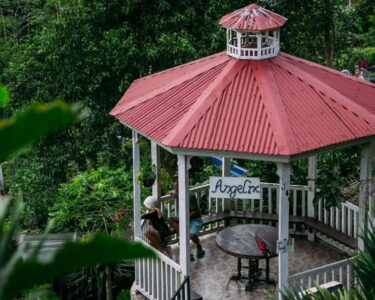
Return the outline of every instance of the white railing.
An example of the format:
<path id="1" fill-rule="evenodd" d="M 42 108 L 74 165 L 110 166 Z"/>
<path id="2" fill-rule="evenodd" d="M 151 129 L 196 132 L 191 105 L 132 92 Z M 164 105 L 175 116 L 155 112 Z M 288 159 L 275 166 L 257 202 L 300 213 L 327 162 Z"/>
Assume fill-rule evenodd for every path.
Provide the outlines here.
<path id="1" fill-rule="evenodd" d="M 279 184 L 271 183 L 261 183 L 261 194 L 260 199 L 233 199 L 211 198 L 208 196 L 209 184 L 193 188 L 190 191 L 195 194 L 198 200 L 206 195 L 207 198 L 207 207 L 201 207 L 202 214 L 210 215 L 221 212 L 225 210 L 238 211 L 254 212 L 274 214 L 278 213 Z M 307 186 L 297 185 L 291 185 L 290 210 L 290 214 L 294 216 L 307 216 Z M 177 215 L 178 211 L 178 204 L 175 198 L 167 195 L 162 197 L 162 201 L 161 210 L 166 218 Z M 215 228 L 224 226 L 224 222 L 216 222 L 204 227 L 201 231 L 209 231 Z M 297 225 L 293 224 L 291 229 L 294 234 L 298 231 Z"/>
<path id="2" fill-rule="evenodd" d="M 359 207 L 349 202 L 345 202 L 340 205 L 340 207 L 332 207 L 329 209 L 325 209 L 325 200 L 320 200 L 317 207 L 317 211 L 316 216 L 318 220 L 331 227 L 353 238 L 357 238 L 358 221 Z"/>
<path id="3" fill-rule="evenodd" d="M 152 259 L 137 259 L 135 262 L 135 281 L 136 289 L 139 291 L 149 299 L 153 300 L 162 299 L 169 299 L 173 296 L 180 286 L 184 279 L 179 265 L 174 261 L 165 255 L 153 249 L 157 254 L 157 257 Z M 141 243 L 147 247 L 151 246 L 140 238 L 135 238 L 136 241 Z"/>
<path id="4" fill-rule="evenodd" d="M 289 287 L 295 287 L 304 289 L 308 289 L 318 285 L 324 284 L 333 281 L 340 282 L 349 292 L 353 283 L 353 269 L 354 257 L 347 259 L 336 262 L 320 267 L 289 276 Z"/>
<path id="5" fill-rule="evenodd" d="M 261 199 L 232 199 L 212 198 L 208 197 L 209 184 L 204 185 L 190 189 L 195 195 L 199 199 L 205 195 L 208 199 L 207 207 L 201 209 L 203 213 L 209 215 L 224 211 L 226 209 L 233 211 L 241 211 L 256 212 L 274 214 L 278 213 L 279 184 L 273 183 L 261 183 Z M 325 209 L 324 200 L 320 200 L 317 206 L 315 216 L 318 220 L 331 227 L 353 238 L 357 238 L 358 219 L 359 207 L 349 202 L 342 203 L 340 207 L 332 207 L 329 209 Z M 307 186 L 297 185 L 291 185 L 290 204 L 290 215 L 306 217 L 307 215 L 308 206 L 307 201 L 307 194 L 308 190 Z M 170 196 L 162 196 L 162 211 L 166 217 L 175 216 L 178 212 L 178 204 L 175 199 Z M 224 224 L 219 222 L 204 228 L 210 230 Z M 291 227 L 291 232 L 294 233 L 298 232 L 298 225 L 294 224 Z"/>

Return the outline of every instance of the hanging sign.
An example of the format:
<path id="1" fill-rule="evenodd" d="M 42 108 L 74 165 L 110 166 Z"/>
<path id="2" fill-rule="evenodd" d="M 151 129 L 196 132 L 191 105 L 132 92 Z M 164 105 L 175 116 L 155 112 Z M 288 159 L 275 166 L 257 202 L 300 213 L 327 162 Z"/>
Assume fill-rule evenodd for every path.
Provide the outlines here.
<path id="1" fill-rule="evenodd" d="M 289 253 L 294 252 L 294 240 L 293 238 L 289 238 L 289 239 L 278 240 L 277 243 L 277 253 Z"/>
<path id="2" fill-rule="evenodd" d="M 260 183 L 260 178 L 246 177 L 210 177 L 210 189 L 209 196 L 215 198 L 225 198 L 248 199 L 260 199 L 260 190 L 261 192 Z"/>

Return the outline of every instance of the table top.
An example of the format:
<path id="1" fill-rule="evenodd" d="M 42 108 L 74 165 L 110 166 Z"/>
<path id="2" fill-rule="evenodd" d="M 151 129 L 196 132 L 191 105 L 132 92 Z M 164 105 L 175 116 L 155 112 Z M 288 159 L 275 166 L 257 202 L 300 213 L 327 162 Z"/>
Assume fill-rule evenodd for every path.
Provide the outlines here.
<path id="1" fill-rule="evenodd" d="M 269 252 L 269 257 L 273 257 L 277 256 L 276 251 L 276 247 L 278 236 L 277 228 L 271 226 L 259 224 L 242 224 L 227 228 L 219 232 L 216 237 L 216 242 L 219 248 L 230 255 L 242 258 L 246 258 L 250 259 L 255 258 L 259 259 L 265 257 L 258 246 L 255 237 L 256 235 L 264 241 Z"/>

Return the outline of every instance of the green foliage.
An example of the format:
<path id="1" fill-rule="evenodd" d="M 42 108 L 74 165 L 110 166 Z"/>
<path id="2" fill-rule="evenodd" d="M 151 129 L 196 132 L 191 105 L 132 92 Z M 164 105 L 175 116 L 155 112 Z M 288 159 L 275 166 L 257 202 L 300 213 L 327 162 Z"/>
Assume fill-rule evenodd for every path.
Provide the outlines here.
<path id="1" fill-rule="evenodd" d="M 124 290 L 122 291 L 118 294 L 118 295 L 116 299 L 119 300 L 129 300 L 131 299 L 130 292 L 129 290 Z"/>
<path id="2" fill-rule="evenodd" d="M 9 102 L 9 98 L 8 91 L 6 87 L 2 85 L 0 85 L 0 108 L 7 106 Z"/>
<path id="3" fill-rule="evenodd" d="M 84 172 L 75 177 L 68 183 L 61 185 L 56 198 L 56 202 L 51 210 L 55 223 L 55 229 L 58 231 L 77 231 L 81 232 L 98 231 L 103 231 L 110 233 L 116 230 L 123 230 L 129 223 L 132 218 L 132 176 L 130 172 L 125 172 L 125 168 L 120 168 L 112 170 L 107 167 L 102 167 L 96 170 Z"/>
<path id="4" fill-rule="evenodd" d="M 131 133 L 107 114 L 134 79 L 225 49 L 225 30 L 218 25 L 220 16 L 250 3 L 244 0 L 228 1 L 190 1 L 91 0 L 73 1 L 2 0 L 0 6 L 0 80 L 8 85 L 13 97 L 10 108 L 13 112 L 34 101 L 48 102 L 54 99 L 68 99 L 73 102 L 80 102 L 91 109 L 90 116 L 82 122 L 66 130 L 42 139 L 16 161 L 9 162 L 4 168 L 6 179 L 6 191 L 13 197 L 22 187 L 27 209 L 21 225 L 42 229 L 46 221 L 47 207 L 51 205 L 60 184 L 66 182 L 80 171 L 97 168 L 104 165 L 114 169 L 122 165 L 131 166 L 131 157 L 127 144 Z M 374 10 L 373 0 L 357 0 L 353 9 L 347 9 L 340 0 L 289 1 L 285 0 L 273 1 L 264 0 L 259 3 L 290 19 L 281 33 L 283 51 L 319 62 L 333 61 L 334 67 L 350 69 L 357 58 L 356 49 L 362 50 L 362 46 L 373 47 Z M 261 176 L 272 182 L 278 179 L 274 175 L 275 166 L 266 164 L 252 169 L 261 169 Z M 35 178 L 32 184 L 22 174 L 29 174 Z M 297 178 L 295 182 L 303 182 L 303 178 Z M 75 166 L 73 175 L 70 166 Z M 166 170 L 171 174 L 169 165 Z M 165 163 L 174 162 L 174 158 Z M 40 191 L 40 186 L 47 187 Z"/>
<path id="5" fill-rule="evenodd" d="M 339 151 L 335 151 L 319 156 L 318 167 L 317 191 L 314 198 L 314 202 L 316 205 L 321 198 L 326 200 L 325 204 L 326 208 L 333 206 L 338 206 L 345 200 L 342 193 L 342 188 L 350 182 L 359 178 L 360 156 L 358 147 L 354 147 Z"/>
<path id="6" fill-rule="evenodd" d="M 50 283 L 46 283 L 44 284 L 36 285 L 31 288 L 31 289 L 24 291 L 22 298 L 29 300 L 59 300 L 59 297 L 54 293 L 52 289 L 52 285 Z"/>
<path id="7" fill-rule="evenodd" d="M 12 216 L 8 222 L 6 229 L 4 225 L 6 221 L 5 217 L 7 213 L 7 201 L 1 201 L 0 206 L 0 267 L 2 271 L 0 274 L 0 300 L 11 299 L 23 290 L 31 288 L 36 284 L 43 281 L 66 273 L 81 267 L 95 266 L 98 264 L 110 264 L 141 257 L 154 257 L 153 251 L 140 245 L 117 239 L 113 237 L 98 234 L 87 239 L 81 243 L 67 242 L 56 254 L 50 261 L 41 263 L 37 259 L 38 253 L 43 244 L 39 244 L 27 259 L 22 259 L 23 247 L 18 247 L 15 253 L 11 253 L 10 246 L 13 239 L 19 216 L 23 207 L 21 204 L 16 205 Z"/>
<path id="8" fill-rule="evenodd" d="M 359 280 L 359 283 L 362 291 L 357 292 L 364 292 L 359 294 L 362 299 L 375 299 L 375 232 L 374 227 L 370 222 L 370 227 L 368 235 L 364 237 L 365 251 L 359 252 L 356 258 L 356 262 L 354 266 L 354 270 Z"/>
<path id="9" fill-rule="evenodd" d="M 8 142 L 3 144 L 2 145 L 2 150 L 0 154 L 0 162 L 2 162 L 9 158 L 11 153 L 13 153 L 18 149 L 47 134 L 65 127 L 77 119 L 77 108 L 66 104 L 62 102 L 55 102 L 48 104 L 35 104 L 29 107 L 25 110 L 17 115 L 9 119 L 0 121 L 0 140 Z M 31 127 L 34 130 L 30 130 Z"/>
<path id="10" fill-rule="evenodd" d="M 147 187 L 151 187 L 155 181 L 156 177 L 156 169 L 155 165 L 147 164 L 148 163 L 143 163 L 137 175 L 136 182 L 137 180 L 137 183 L 142 185 L 147 188 Z"/>

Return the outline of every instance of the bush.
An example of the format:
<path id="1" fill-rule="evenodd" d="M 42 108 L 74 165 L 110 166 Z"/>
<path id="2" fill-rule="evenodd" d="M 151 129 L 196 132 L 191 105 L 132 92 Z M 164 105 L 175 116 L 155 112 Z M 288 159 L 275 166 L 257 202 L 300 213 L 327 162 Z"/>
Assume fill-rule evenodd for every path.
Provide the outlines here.
<path id="1" fill-rule="evenodd" d="M 130 222 L 132 218 L 133 205 L 132 198 L 132 177 L 131 172 L 125 172 L 125 168 L 120 168 L 113 170 L 106 167 L 102 167 L 95 170 L 82 173 L 72 179 L 69 183 L 61 185 L 57 195 L 57 201 L 50 211 L 55 218 L 55 230 L 62 231 L 78 231 L 82 232 L 103 231 L 110 233 L 117 230 L 123 230 Z"/>

